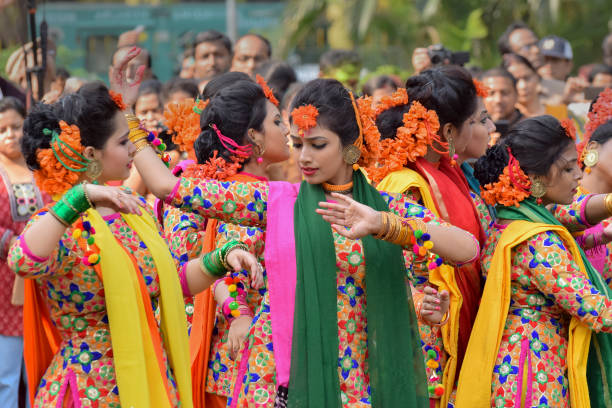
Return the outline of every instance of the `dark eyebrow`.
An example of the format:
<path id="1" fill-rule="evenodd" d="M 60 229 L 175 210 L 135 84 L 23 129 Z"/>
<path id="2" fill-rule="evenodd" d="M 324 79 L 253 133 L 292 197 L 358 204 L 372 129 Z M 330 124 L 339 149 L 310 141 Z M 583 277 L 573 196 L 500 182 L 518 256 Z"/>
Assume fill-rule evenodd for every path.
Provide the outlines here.
<path id="1" fill-rule="evenodd" d="M 318 136 L 304 137 L 304 138 L 294 135 L 290 135 L 291 138 L 293 138 L 301 140 L 315 141 L 317 139 L 322 139 L 326 141 L 327 141 L 327 138 L 324 136 Z"/>

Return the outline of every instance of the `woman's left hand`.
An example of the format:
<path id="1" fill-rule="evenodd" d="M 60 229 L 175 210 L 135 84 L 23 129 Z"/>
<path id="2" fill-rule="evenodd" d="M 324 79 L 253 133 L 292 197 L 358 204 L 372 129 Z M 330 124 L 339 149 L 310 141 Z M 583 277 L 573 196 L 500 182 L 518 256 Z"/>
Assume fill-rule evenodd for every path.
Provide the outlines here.
<path id="1" fill-rule="evenodd" d="M 116 66 L 111 66 L 109 78 L 111 90 L 121 94 L 124 102 L 128 107 L 134 106 L 138 93 L 138 89 L 142 81 L 144 72 L 146 68 L 144 65 L 139 66 L 136 72 L 135 80 L 128 84 L 126 71 L 128 63 L 141 53 L 141 49 L 137 47 L 133 47 L 119 62 Z"/>
<path id="2" fill-rule="evenodd" d="M 249 271 L 250 279 L 250 286 L 255 289 L 263 288 L 263 266 L 259 263 L 254 255 L 249 252 L 239 248 L 235 248 L 230 251 L 226 260 L 229 266 L 236 272 L 243 270 Z"/>
<path id="3" fill-rule="evenodd" d="M 338 193 L 332 193 L 331 196 L 338 200 L 338 202 L 320 202 L 319 206 L 323 208 L 316 209 L 316 212 L 322 216 L 324 220 L 330 223 L 333 229 L 341 235 L 350 239 L 358 239 L 368 235 L 378 233 L 382 227 L 382 218 L 380 212 L 375 210 L 368 206 L 360 203 L 349 197 Z"/>
<path id="4" fill-rule="evenodd" d="M 427 286 L 423 289 L 425 294 L 421 306 L 421 318 L 430 324 L 439 324 L 442 320 L 444 316 L 449 310 L 450 300 L 449 292 L 445 290 L 439 292 L 431 287 Z"/>

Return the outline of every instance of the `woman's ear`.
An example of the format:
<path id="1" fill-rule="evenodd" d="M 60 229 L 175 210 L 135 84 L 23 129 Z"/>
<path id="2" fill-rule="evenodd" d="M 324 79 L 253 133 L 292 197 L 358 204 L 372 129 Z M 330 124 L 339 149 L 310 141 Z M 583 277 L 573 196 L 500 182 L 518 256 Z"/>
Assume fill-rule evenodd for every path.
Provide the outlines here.
<path id="1" fill-rule="evenodd" d="M 255 145 L 260 146 L 264 144 L 265 142 L 265 137 L 263 133 L 252 128 L 249 128 L 247 132 L 247 141 L 252 144 Z"/>
<path id="2" fill-rule="evenodd" d="M 91 146 L 86 146 L 82 154 L 84 157 L 90 160 L 99 159 L 100 154 L 98 150 Z"/>
<path id="3" fill-rule="evenodd" d="M 451 123 L 447 123 L 443 125 L 442 130 L 442 134 L 447 142 L 450 138 L 454 138 L 456 135 L 456 127 Z"/>

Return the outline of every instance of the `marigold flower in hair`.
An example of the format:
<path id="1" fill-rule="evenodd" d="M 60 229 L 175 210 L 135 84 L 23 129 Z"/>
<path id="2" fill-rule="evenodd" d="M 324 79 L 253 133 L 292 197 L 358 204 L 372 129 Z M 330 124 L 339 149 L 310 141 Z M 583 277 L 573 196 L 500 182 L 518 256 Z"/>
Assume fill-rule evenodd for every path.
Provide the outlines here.
<path id="1" fill-rule="evenodd" d="M 120 111 L 124 111 L 127 107 L 123 101 L 122 95 L 119 93 L 109 90 L 109 94 Z"/>
<path id="2" fill-rule="evenodd" d="M 181 102 L 167 104 L 164 111 L 165 124 L 171 133 L 173 142 L 178 145 L 180 150 L 186 152 L 191 160 L 196 160 L 194 148 L 194 143 L 201 131 L 200 124 L 200 114 L 205 109 L 210 100 L 200 100 L 194 101 L 191 97 Z"/>
<path id="3" fill-rule="evenodd" d="M 473 82 L 476 89 L 476 94 L 480 97 L 484 98 L 488 96 L 488 88 L 479 80 L 475 78 L 473 78 Z"/>
<path id="4" fill-rule="evenodd" d="M 182 174 L 183 177 L 201 179 L 210 178 L 223 181 L 238 173 L 241 168 L 241 164 L 244 160 L 244 158 L 240 158 L 236 156 L 232 156 L 229 162 L 222 157 L 218 157 L 218 152 L 214 150 L 213 157 L 203 164 L 194 164 L 189 166 Z"/>
<path id="5" fill-rule="evenodd" d="M 585 126 L 585 130 L 582 142 L 577 146 L 579 158 L 579 164 L 583 166 L 583 156 L 584 150 L 590 139 L 592 133 L 600 126 L 612 119 L 612 88 L 607 88 L 601 92 L 593 106 L 592 110 L 588 114 L 588 120 Z"/>
<path id="6" fill-rule="evenodd" d="M 518 207 L 520 202 L 530 196 L 531 181 L 521 168 L 519 163 L 513 155 L 509 147 L 508 149 L 509 159 L 508 165 L 504 169 L 497 182 L 487 184 L 481 188 L 481 196 L 486 203 L 490 205 L 500 204 L 506 206 L 514 206 Z"/>
<path id="7" fill-rule="evenodd" d="M 301 137 L 303 137 L 308 130 L 317 126 L 317 119 L 319 112 L 317 108 L 313 104 L 308 104 L 295 108 L 291 113 L 293 123 L 297 126 Z"/>
<path id="8" fill-rule="evenodd" d="M 81 162 L 81 158 L 70 149 L 72 149 L 80 155 L 85 150 L 81 143 L 80 130 L 76 125 L 68 125 L 65 121 L 60 121 L 59 124 L 61 131 L 59 138 L 65 145 L 58 143 L 53 147 L 37 150 L 36 155 L 39 168 L 34 171 L 34 176 L 37 186 L 52 196 L 63 193 L 75 185 L 79 179 L 79 172 L 69 170 L 67 167 L 58 160 L 56 154 L 61 157 L 67 162 L 71 160 L 76 163 Z M 56 153 L 52 150 L 56 148 Z"/>
<path id="9" fill-rule="evenodd" d="M 576 129 L 574 124 L 572 120 L 567 118 L 563 119 L 560 123 L 563 128 L 564 128 L 566 135 L 570 138 L 575 141 L 576 139 Z"/>
<path id="10" fill-rule="evenodd" d="M 408 104 L 409 100 L 406 88 L 399 88 L 391 95 L 386 95 L 382 97 L 376 109 L 374 117 L 374 122 L 379 114 L 387 110 L 398 106 L 402 106 Z"/>
<path id="11" fill-rule="evenodd" d="M 279 102 L 275 96 L 272 90 L 267 84 L 263 77 L 261 77 L 258 73 L 256 76 L 256 82 L 261 86 L 264 93 L 267 99 L 276 106 L 278 107 L 279 106 Z"/>
<path id="12" fill-rule="evenodd" d="M 380 141 L 381 135 L 375 123 L 373 106 L 371 97 L 359 97 L 356 101 L 359 118 L 361 125 L 364 143 L 360 146 L 361 154 L 359 163 L 365 167 L 372 165 L 378 161 L 380 149 Z"/>

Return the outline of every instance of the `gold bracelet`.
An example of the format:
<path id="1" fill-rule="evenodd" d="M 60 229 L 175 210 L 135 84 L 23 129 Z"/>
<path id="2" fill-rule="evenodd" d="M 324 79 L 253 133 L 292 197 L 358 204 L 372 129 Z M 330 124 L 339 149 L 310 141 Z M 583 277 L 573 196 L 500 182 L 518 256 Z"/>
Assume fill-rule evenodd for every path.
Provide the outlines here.
<path id="1" fill-rule="evenodd" d="M 87 183 L 83 182 L 83 190 L 85 197 L 87 201 L 90 206 L 90 208 L 95 208 L 95 206 L 91 200 L 90 199 L 87 190 L 86 184 Z"/>
<path id="2" fill-rule="evenodd" d="M 388 213 L 386 212 L 381 211 L 380 213 L 381 217 L 381 228 L 379 232 L 373 235 L 375 237 L 373 238 L 382 239 L 387 232 L 388 230 Z"/>
<path id="3" fill-rule="evenodd" d="M 448 322 L 450 315 L 450 310 L 445 313 L 446 318 L 443 319 L 440 323 L 434 324 L 430 324 L 431 327 L 439 327 L 443 326 Z"/>
<path id="4" fill-rule="evenodd" d="M 607 193 L 604 200 L 605 207 L 608 213 L 608 215 L 612 216 L 612 193 Z"/>

